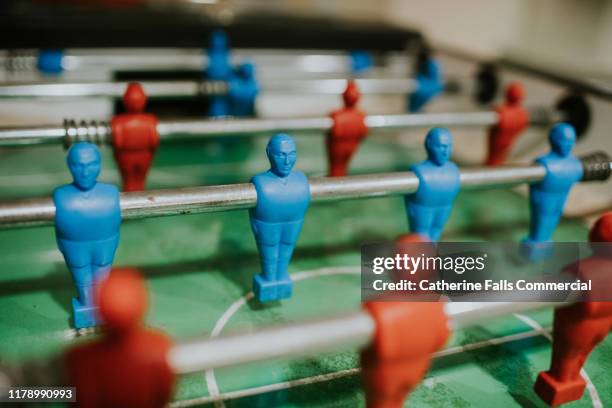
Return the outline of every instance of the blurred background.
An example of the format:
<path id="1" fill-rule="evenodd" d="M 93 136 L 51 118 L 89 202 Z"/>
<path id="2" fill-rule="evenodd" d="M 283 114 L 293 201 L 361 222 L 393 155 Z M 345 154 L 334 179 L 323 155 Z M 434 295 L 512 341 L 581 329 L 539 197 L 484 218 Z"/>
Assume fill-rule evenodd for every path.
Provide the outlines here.
<path id="1" fill-rule="evenodd" d="M 433 112 L 459 112 L 489 109 L 503 100 L 503 88 L 516 79 L 526 88 L 526 106 L 553 106 L 567 92 L 577 92 L 586 97 L 591 109 L 590 127 L 577 149 L 577 154 L 601 149 L 612 153 L 612 139 L 609 134 L 612 93 L 612 2 L 604 0 L 446 0 L 372 0 L 350 1 L 299 0 L 277 1 L 253 0 L 71 0 L 5 0 L 0 5 L 0 41 L 5 69 L 0 71 L 0 79 L 6 83 L 32 81 L 132 80 L 142 78 L 117 70 L 68 70 L 55 77 L 36 71 L 36 54 L 42 49 L 57 49 L 98 54 L 102 61 L 110 50 L 122 50 L 118 57 L 135 59 L 145 49 L 165 49 L 168 61 L 187 50 L 200 65 L 212 32 L 220 28 L 227 32 L 231 48 L 239 63 L 269 55 L 268 64 L 256 65 L 256 73 L 262 89 L 256 100 L 256 116 L 263 118 L 321 116 L 341 106 L 340 93 L 276 92 L 271 90 L 276 80 L 324 79 L 324 56 L 345 55 L 356 50 L 366 51 L 373 59 L 374 70 L 361 73 L 351 72 L 347 76 L 361 78 L 405 79 L 415 76 L 423 50 L 440 61 L 444 76 L 458 81 L 462 91 L 432 100 L 423 110 Z M 83 98 L 41 104 L 40 100 L 0 100 L 0 126 L 60 123 L 65 118 L 91 118 L 104 121 L 122 109 L 119 99 Z M 457 161 L 468 164 L 481 164 L 486 150 L 486 129 L 455 130 Z M 531 129 L 517 142 L 510 159 L 514 162 L 528 162 L 548 148 L 541 128 Z M 363 95 L 360 105 L 369 114 L 406 112 L 406 95 Z M 580 190 L 570 198 L 569 213 L 583 214 L 612 204 L 608 184 L 587 189 L 591 201 L 585 210 Z M 499 83 L 493 98 L 483 103 L 474 100 L 474 79 L 484 63 L 494 66 Z M 420 148 L 423 130 L 413 130 L 384 136 L 404 145 Z M 368 163 L 368 157 L 359 153 L 354 161 L 357 171 L 384 170 Z M 188 72 L 172 73 L 180 78 L 202 79 L 202 67 Z M 305 55 L 311 56 L 303 71 L 293 71 L 289 65 Z M 179 105 L 170 114 L 193 114 L 191 105 Z M 159 106 L 151 102 L 149 108 L 156 113 Z"/>
<path id="2" fill-rule="evenodd" d="M 421 31 L 434 45 L 448 47 L 476 54 L 482 57 L 509 57 L 525 59 L 547 65 L 553 64 L 586 75 L 609 75 L 612 65 L 612 3 L 605 0 L 465 0 L 460 3 L 450 0 L 366 0 L 356 1 L 292 0 L 282 1 L 260 0 L 90 0 L 86 1 L 36 0 L 6 0 L 2 2 L 3 17 L 2 32 L 7 35 L 19 23 L 15 16 L 38 14 L 38 24 L 48 24 L 40 18 L 45 10 L 83 18 L 92 12 L 100 17 L 111 8 L 122 10 L 126 15 L 132 10 L 149 9 L 152 14 L 182 11 L 209 23 L 213 21 L 229 25 L 247 16 L 262 15 L 279 15 L 320 17 L 348 21 L 385 23 Z M 3 35 L 0 41 L 6 45 L 16 45 L 24 39 Z M 81 6 L 79 11 L 72 13 L 66 11 L 74 6 Z M 144 21 L 133 21 L 134 26 Z M 115 17 L 118 24 L 122 19 Z"/>

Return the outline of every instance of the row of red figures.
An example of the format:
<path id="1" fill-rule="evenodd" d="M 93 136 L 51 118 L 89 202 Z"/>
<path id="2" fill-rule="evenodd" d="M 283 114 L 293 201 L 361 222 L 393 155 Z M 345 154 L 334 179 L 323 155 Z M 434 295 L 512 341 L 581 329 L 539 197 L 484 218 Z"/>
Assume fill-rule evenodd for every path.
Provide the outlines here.
<path id="1" fill-rule="evenodd" d="M 127 87 L 123 100 L 127 113 L 116 115 L 111 122 L 114 155 L 122 177 L 124 191 L 138 191 L 144 189 L 147 174 L 151 166 L 159 141 L 156 115 L 144 113 L 147 98 L 141 86 L 135 82 Z M 346 175 L 350 161 L 367 135 L 366 114 L 356 106 L 361 96 L 356 83 L 350 80 L 343 95 L 344 107 L 331 113 L 333 124 L 326 137 L 326 143 L 330 177 Z M 487 165 L 498 165 L 504 162 L 515 140 L 529 125 L 529 113 L 522 105 L 524 90 L 520 84 L 512 83 L 507 87 L 505 102 L 495 108 L 499 119 L 498 123 L 489 129 Z"/>

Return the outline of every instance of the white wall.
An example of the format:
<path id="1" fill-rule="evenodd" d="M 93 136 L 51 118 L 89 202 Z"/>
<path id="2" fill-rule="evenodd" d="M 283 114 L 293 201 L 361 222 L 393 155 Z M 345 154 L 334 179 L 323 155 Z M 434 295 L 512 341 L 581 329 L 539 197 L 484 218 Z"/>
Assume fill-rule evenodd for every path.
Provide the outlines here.
<path id="1" fill-rule="evenodd" d="M 464 0 L 459 2 L 452 0 L 385 0 L 386 18 L 394 23 L 419 27 L 435 42 L 486 56 L 512 56 L 530 60 L 539 64 L 569 71 L 598 74 L 612 74 L 612 2 L 607 0 Z"/>
<path id="2" fill-rule="evenodd" d="M 446 0 L 386 0 L 385 10 L 387 19 L 395 24 L 411 26 L 421 29 L 433 42 L 484 55 L 495 55 L 499 50 L 516 41 L 521 18 L 523 0 L 464 0 L 460 1 Z"/>

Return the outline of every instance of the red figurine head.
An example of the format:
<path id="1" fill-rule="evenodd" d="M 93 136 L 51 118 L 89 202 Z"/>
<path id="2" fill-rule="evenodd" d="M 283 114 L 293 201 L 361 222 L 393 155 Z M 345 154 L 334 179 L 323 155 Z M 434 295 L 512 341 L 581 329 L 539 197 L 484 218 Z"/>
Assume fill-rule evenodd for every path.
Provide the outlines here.
<path id="1" fill-rule="evenodd" d="M 127 112 L 132 113 L 139 113 L 143 112 L 146 105 L 148 99 L 142 87 L 139 83 L 130 83 L 127 88 L 124 94 L 123 99 L 123 103 Z"/>
<path id="2" fill-rule="evenodd" d="M 396 243 L 401 244 L 423 243 L 431 242 L 427 238 L 422 235 L 415 233 L 406 233 L 408 234 L 403 234 L 397 237 L 395 241 Z"/>
<path id="3" fill-rule="evenodd" d="M 106 279 L 100 285 L 98 293 L 99 312 L 103 320 L 111 332 L 118 334 L 124 333 L 140 326 L 147 308 L 148 302 L 147 291 L 142 277 L 135 269 L 114 269 Z"/>
<path id="4" fill-rule="evenodd" d="M 592 228 L 589 235 L 589 242 L 612 242 L 612 212 L 607 212 L 602 215 L 596 222 Z"/>
<path id="5" fill-rule="evenodd" d="M 523 87 L 520 83 L 516 82 L 512 82 L 507 86 L 505 95 L 506 103 L 508 104 L 515 105 L 521 103 L 525 96 L 525 92 Z"/>
<path id="6" fill-rule="evenodd" d="M 355 106 L 359 100 L 360 96 L 359 90 L 354 80 L 348 80 L 347 87 L 343 94 L 343 99 L 346 107 L 351 108 Z"/>

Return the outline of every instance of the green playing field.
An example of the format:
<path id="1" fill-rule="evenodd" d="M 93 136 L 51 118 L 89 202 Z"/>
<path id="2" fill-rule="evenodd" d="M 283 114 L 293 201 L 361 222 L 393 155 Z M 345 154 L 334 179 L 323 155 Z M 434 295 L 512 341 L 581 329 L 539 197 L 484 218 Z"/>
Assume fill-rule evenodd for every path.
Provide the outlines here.
<path id="1" fill-rule="evenodd" d="M 180 216 L 124 222 L 115 265 L 140 267 L 147 280 L 151 294 L 151 306 L 147 324 L 165 330 L 177 341 L 200 336 L 210 336 L 330 315 L 360 307 L 360 245 L 367 242 L 388 241 L 408 229 L 401 197 L 391 197 L 311 205 L 290 270 L 295 283 L 292 299 L 263 306 L 252 299 L 250 282 L 260 266 L 246 211 Z M 435 362 L 422 385 L 408 399 L 411 406 L 438 407 L 479 407 L 544 406 L 531 389 L 538 372 L 549 365 L 551 312 L 547 310 L 525 315 L 507 316 L 454 334 L 447 350 Z M 23 360 L 54 353 L 72 343 L 88 339 L 70 328 L 70 300 L 74 293 L 70 277 L 54 241 L 52 227 L 0 231 L 0 362 Z M 340 350 L 334 353 L 284 361 L 272 361 L 182 377 L 177 386 L 174 406 L 209 404 L 246 407 L 295 406 L 357 406 L 365 404 L 357 373 L 357 350 Z M 226 144 L 194 144 L 162 146 L 156 158 L 148 188 L 244 182 L 254 173 L 265 169 L 264 140 Z M 517 241 L 525 234 L 529 216 L 526 198 L 511 190 L 463 191 L 458 200 L 443 239 L 450 241 Z M 69 180 L 64 164 L 64 154 L 59 148 L 49 147 L 4 153 L 0 166 L 0 193 L 3 198 L 49 194 L 53 187 Z M 364 144 L 352 169 L 356 173 L 404 170 L 422 155 L 420 148 L 410 149 L 373 137 Z M 612 340 L 608 340 L 594 352 L 584 368 L 590 387 L 581 400 L 569 406 L 612 406 Z M 311 175 L 322 173 L 325 167 L 320 136 L 298 137 L 298 167 Z M 579 220 L 564 220 L 554 236 L 558 241 L 585 241 L 587 229 Z M 103 179 L 117 181 L 110 154 L 105 149 Z"/>

